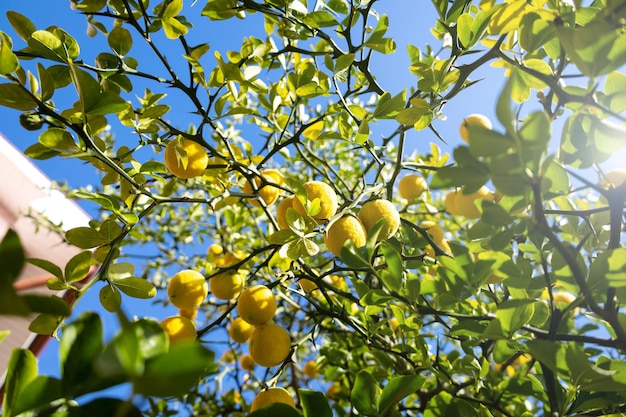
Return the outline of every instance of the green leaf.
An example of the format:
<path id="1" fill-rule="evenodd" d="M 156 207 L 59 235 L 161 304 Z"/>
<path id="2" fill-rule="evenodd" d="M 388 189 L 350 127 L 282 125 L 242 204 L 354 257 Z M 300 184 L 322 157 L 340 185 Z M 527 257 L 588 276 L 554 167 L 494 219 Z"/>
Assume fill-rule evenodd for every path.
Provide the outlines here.
<path id="1" fill-rule="evenodd" d="M 611 287 L 619 288 L 626 287 L 626 249 L 622 248 L 608 250 L 609 254 L 607 261 L 608 270 L 605 276 Z"/>
<path id="2" fill-rule="evenodd" d="M 473 26 L 473 17 L 468 13 L 461 14 L 457 20 L 457 32 L 458 38 L 461 43 L 465 49 L 469 49 L 473 44 L 472 28 Z"/>
<path id="3" fill-rule="evenodd" d="M 36 29 L 35 25 L 26 17 L 17 12 L 13 11 L 7 11 L 6 15 L 10 23 L 14 30 L 24 41 L 28 41 L 28 40 L 32 34 Z"/>
<path id="4" fill-rule="evenodd" d="M 129 52 L 131 48 L 133 43 L 131 34 L 128 30 L 121 26 L 115 26 L 109 33 L 107 40 L 110 47 L 115 52 L 120 56 L 125 56 Z"/>
<path id="5" fill-rule="evenodd" d="M 103 333 L 102 322 L 98 314 L 94 312 L 84 312 L 75 321 L 66 326 L 63 330 L 59 346 L 59 355 L 62 371 L 62 391 L 64 395 L 69 397 L 89 392 L 90 384 L 96 384 L 98 379 L 95 374 L 92 365 L 95 359 L 102 349 L 103 343 Z"/>
<path id="6" fill-rule="evenodd" d="M 38 334 L 51 336 L 58 328 L 59 324 L 63 317 L 55 315 L 43 313 L 37 316 L 29 325 L 28 330 L 34 333 Z"/>
<path id="7" fill-rule="evenodd" d="M 383 244 L 379 247 L 384 256 L 387 266 L 385 270 L 381 271 L 381 278 L 386 288 L 391 291 L 396 292 L 400 291 L 403 275 L 403 264 L 401 256 L 395 248 L 388 244 Z"/>
<path id="8" fill-rule="evenodd" d="M 11 331 L 9 330 L 0 330 L 0 342 L 1 344 L 3 340 L 11 334 Z"/>
<path id="9" fill-rule="evenodd" d="M 80 406 L 78 417 L 109 417 L 113 416 L 134 417 L 141 417 L 144 415 L 132 402 L 123 400 L 116 398 L 100 397 Z M 70 413 L 71 417 L 74 417 L 74 412 Z"/>
<path id="10" fill-rule="evenodd" d="M 3 83 L 5 84 L 0 84 L 0 105 L 14 109 L 24 111 L 31 110 L 37 107 L 37 103 L 23 87 L 13 84 Z"/>
<path id="11" fill-rule="evenodd" d="M 207 349 L 200 344 L 195 342 L 172 345 L 168 353 L 156 357 L 147 363 L 145 373 L 133 380 L 133 384 L 135 392 L 146 395 L 162 397 L 169 396 L 181 396 L 188 393 L 192 387 L 198 383 L 200 378 L 214 372 L 216 368 L 213 352 Z"/>
<path id="12" fill-rule="evenodd" d="M 40 143 L 48 148 L 61 153 L 76 153 L 79 149 L 72 136 L 67 130 L 60 128 L 50 128 L 40 134 L 38 139 Z"/>
<path id="13" fill-rule="evenodd" d="M 390 92 L 386 92 L 379 98 L 372 116 L 375 119 L 392 119 L 396 117 L 400 111 L 404 108 L 406 100 L 406 89 L 392 98 Z"/>
<path id="14" fill-rule="evenodd" d="M 317 10 L 319 11 L 314 11 L 306 15 L 302 20 L 305 24 L 314 28 L 330 27 L 335 26 L 338 24 L 337 20 L 328 12 L 321 10 Z"/>
<path id="15" fill-rule="evenodd" d="M 392 377 L 383 389 L 379 405 L 380 415 L 385 416 L 398 404 L 409 395 L 414 393 L 423 385 L 426 380 L 425 377 L 417 375 L 403 375 Z"/>
<path id="16" fill-rule="evenodd" d="M 101 304 L 106 310 L 110 312 L 114 312 L 119 311 L 122 301 L 121 293 L 114 286 L 110 285 L 104 285 L 99 292 L 99 299 Z"/>
<path id="17" fill-rule="evenodd" d="M 89 227 L 78 227 L 68 230 L 66 233 L 66 238 L 69 243 L 82 249 L 88 249 L 101 246 L 108 244 L 110 240 L 98 231 Z"/>
<path id="18" fill-rule="evenodd" d="M 143 278 L 133 277 L 128 278 L 111 280 L 111 283 L 123 293 L 131 297 L 143 299 L 152 298 L 156 296 L 157 291 L 153 284 Z"/>
<path id="19" fill-rule="evenodd" d="M 71 258 L 68 262 L 65 267 L 65 278 L 66 282 L 70 283 L 80 281 L 85 278 L 88 274 L 92 264 L 93 264 L 93 255 L 91 251 L 83 251 L 76 255 Z"/>
<path id="20" fill-rule="evenodd" d="M 377 381 L 368 371 L 362 370 L 356 374 L 354 385 L 351 392 L 351 400 L 354 407 L 358 412 L 367 416 L 378 416 L 378 407 L 381 395 L 381 391 Z"/>
<path id="21" fill-rule="evenodd" d="M 6 379 L 4 390 L 2 417 L 12 417 L 18 414 L 14 409 L 27 386 L 37 377 L 37 361 L 34 354 L 30 350 L 24 349 L 13 349 L 7 368 Z"/>
<path id="22" fill-rule="evenodd" d="M 53 95 L 55 90 L 55 82 L 53 78 L 50 74 L 40 62 L 37 65 L 39 79 L 39 83 L 41 88 L 40 98 L 42 101 L 46 101 L 50 99 Z"/>
<path id="23" fill-rule="evenodd" d="M 26 261 L 27 262 L 44 270 L 52 274 L 52 275 L 60 280 L 63 280 L 63 271 L 58 266 L 51 262 L 43 259 L 27 258 Z"/>
<path id="24" fill-rule="evenodd" d="M 120 112 L 128 108 L 128 103 L 118 94 L 111 91 L 105 91 L 100 93 L 91 100 L 89 105 L 85 109 L 86 113 L 92 115 L 103 115 Z"/>
<path id="25" fill-rule="evenodd" d="M 11 38 L 7 36 L 7 35 L 0 31 L 0 75 L 4 75 L 12 73 L 17 70 L 19 66 L 19 62 L 16 55 L 12 51 L 12 45 Z"/>
<path id="26" fill-rule="evenodd" d="M 42 313 L 57 316 L 63 316 L 67 317 L 71 314 L 71 310 L 67 303 L 61 298 L 54 295 L 48 296 L 32 294 L 26 294 L 21 297 L 28 306 L 32 313 Z"/>
<path id="27" fill-rule="evenodd" d="M 12 284 L 18 277 L 23 268 L 25 261 L 24 253 L 20 239 L 16 232 L 10 228 L 0 242 L 0 283 Z"/>
<path id="28" fill-rule="evenodd" d="M 443 167 L 436 172 L 431 181 L 430 186 L 431 189 L 435 189 L 448 188 L 462 186 L 479 187 L 487 182 L 489 178 L 487 174 L 482 169 L 450 167 Z"/>
<path id="29" fill-rule="evenodd" d="M 57 62 L 66 63 L 68 55 L 63 46 L 63 43 L 56 34 L 46 30 L 36 30 L 31 35 L 27 41 L 29 46 L 29 50 L 34 54 Z"/>
<path id="30" fill-rule="evenodd" d="M 322 392 L 305 389 L 299 389 L 298 391 L 303 411 L 304 417 L 334 417 L 326 396 Z"/>
<path id="31" fill-rule="evenodd" d="M 469 141 L 469 148 L 472 154 L 478 156 L 483 156 L 487 157 L 504 153 L 516 146 L 515 141 L 509 137 L 492 130 L 479 125 L 474 125 L 470 124 L 468 127 Z"/>
<path id="32" fill-rule="evenodd" d="M 513 299 L 504 302 L 499 305 L 496 313 L 496 317 L 501 325 L 502 332 L 506 335 L 512 335 L 517 330 L 528 323 L 532 319 L 534 312 L 534 306 L 535 300 L 527 299 Z"/>
<path id="33" fill-rule="evenodd" d="M 188 31 L 188 28 L 175 17 L 173 17 L 166 19 L 162 20 L 162 26 L 165 34 L 167 38 L 172 39 L 177 39 L 181 36 L 185 35 Z"/>
<path id="34" fill-rule="evenodd" d="M 47 405 L 52 402 L 62 397 L 60 380 L 55 378 L 44 375 L 39 375 L 25 387 L 15 403 L 14 411 L 15 415 L 28 411 L 37 409 Z"/>

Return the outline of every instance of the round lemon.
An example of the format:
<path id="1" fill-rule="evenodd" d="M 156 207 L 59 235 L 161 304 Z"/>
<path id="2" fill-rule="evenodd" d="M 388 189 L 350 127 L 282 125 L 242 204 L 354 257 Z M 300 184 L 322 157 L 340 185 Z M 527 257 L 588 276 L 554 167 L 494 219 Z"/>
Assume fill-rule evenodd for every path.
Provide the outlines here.
<path id="1" fill-rule="evenodd" d="M 329 251 L 336 256 L 340 256 L 341 249 L 348 240 L 350 240 L 358 247 L 364 246 L 366 242 L 366 230 L 362 223 L 357 217 L 350 215 L 346 215 L 333 223 L 324 235 L 324 240 Z"/>
<path id="2" fill-rule="evenodd" d="M 340 394 L 342 390 L 341 386 L 339 382 L 333 382 L 328 388 L 326 392 L 326 396 L 330 399 L 336 399 L 339 394 Z"/>
<path id="3" fill-rule="evenodd" d="M 469 194 L 465 194 L 462 192 L 457 193 L 455 199 L 455 208 L 458 214 L 470 219 L 474 219 L 479 218 L 481 214 L 475 203 L 476 200 L 484 200 L 493 201 L 493 195 L 486 186 L 482 186 L 479 190 Z"/>
<path id="4" fill-rule="evenodd" d="M 275 387 L 259 392 L 252 402 L 250 410 L 252 412 L 264 407 L 270 404 L 275 403 L 283 403 L 295 408 L 295 403 L 292 397 L 286 389 L 279 387 Z"/>
<path id="5" fill-rule="evenodd" d="M 444 207 L 449 214 L 454 215 L 458 215 L 459 213 L 457 212 L 456 205 L 456 200 L 457 192 L 458 191 L 454 190 L 446 194 L 445 198 L 444 199 Z"/>
<path id="6" fill-rule="evenodd" d="M 194 320 L 197 316 L 198 312 L 197 308 L 192 308 L 190 309 L 179 309 L 179 316 L 187 318 L 191 320 Z"/>
<path id="7" fill-rule="evenodd" d="M 481 126 L 487 129 L 492 129 L 492 124 L 489 118 L 481 114 L 471 114 L 465 118 L 462 122 L 460 126 L 460 135 L 463 140 L 468 144 L 470 139 L 469 132 L 469 126 Z"/>
<path id="8" fill-rule="evenodd" d="M 240 364 L 241 368 L 247 371 L 252 371 L 256 365 L 255 361 L 254 360 L 251 355 L 247 354 L 244 354 L 240 359 Z"/>
<path id="9" fill-rule="evenodd" d="M 206 149 L 201 145 L 189 139 L 182 138 L 182 140 L 176 139 L 169 142 L 165 148 L 164 157 L 164 162 L 169 172 L 177 177 L 186 179 L 193 178 L 202 174 L 208 165 L 209 159 Z"/>
<path id="10" fill-rule="evenodd" d="M 262 199 L 267 207 L 272 204 L 278 199 L 282 192 L 281 188 L 269 185 L 265 185 L 261 186 L 262 181 L 260 177 L 256 176 L 254 178 L 256 192 L 259 198 L 248 198 L 248 201 L 254 206 L 259 207 L 261 206 L 259 199 Z M 272 169 L 268 169 L 260 172 L 261 176 L 266 182 L 273 183 L 280 185 L 284 184 L 284 177 L 278 170 Z M 243 192 L 247 194 L 254 194 L 255 192 L 249 180 L 244 185 Z"/>
<path id="11" fill-rule="evenodd" d="M 317 220 L 321 220 L 328 219 L 335 215 L 338 207 L 338 199 L 334 190 L 326 183 L 319 181 L 311 181 L 304 184 L 307 194 L 307 201 L 313 201 L 318 198 L 320 203 L 320 211 L 311 217 Z M 304 216 L 307 215 L 306 210 L 298 198 L 294 198 L 293 203 L 293 208 L 299 213 Z"/>
<path id="12" fill-rule="evenodd" d="M 245 280 L 245 275 L 240 271 L 225 271 L 214 276 L 209 279 L 210 291 L 217 298 L 223 300 L 229 300 L 234 298 L 242 292 Z"/>
<path id="13" fill-rule="evenodd" d="M 281 201 L 281 202 L 277 207 L 276 217 L 276 221 L 278 225 L 281 230 L 289 228 L 286 217 L 288 209 L 293 207 L 294 196 L 290 196 Z"/>
<path id="14" fill-rule="evenodd" d="M 309 293 L 313 291 L 318 288 L 317 284 L 313 281 L 306 278 L 301 278 L 298 282 L 300 286 L 305 293 Z"/>
<path id="15" fill-rule="evenodd" d="M 230 324 L 228 331 L 229 336 L 236 342 L 241 343 L 247 342 L 251 335 L 254 330 L 254 326 L 248 323 L 240 317 L 236 317 Z"/>
<path id="16" fill-rule="evenodd" d="M 253 332 L 249 340 L 249 352 L 255 362 L 264 367 L 274 367 L 284 362 L 287 358 L 291 349 L 291 340 L 287 331 L 280 326 L 274 323 L 267 323 L 262 325 L 257 326 Z"/>
<path id="17" fill-rule="evenodd" d="M 311 378 L 315 378 L 318 375 L 319 369 L 315 361 L 313 360 L 308 360 L 303 367 L 303 373 L 307 376 Z"/>
<path id="18" fill-rule="evenodd" d="M 444 233 L 440 226 L 435 223 L 436 222 L 430 221 L 424 221 L 419 224 L 419 228 L 425 229 L 435 243 L 439 243 L 444 240 Z"/>
<path id="19" fill-rule="evenodd" d="M 193 341 L 196 337 L 196 331 L 195 324 L 190 319 L 179 316 L 172 316 L 167 318 L 166 318 L 160 322 L 161 326 L 168 335 L 171 345 L 187 341 Z"/>
<path id="20" fill-rule="evenodd" d="M 248 323 L 254 325 L 260 325 L 266 323 L 273 318 L 277 307 L 276 300 L 272 290 L 265 286 L 261 285 L 256 285 L 244 289 L 240 295 L 237 302 L 237 307 L 239 316 Z"/>
<path id="21" fill-rule="evenodd" d="M 398 231 L 400 224 L 400 216 L 398 211 L 394 204 L 387 200 L 381 199 L 377 199 L 365 203 L 359 212 L 358 216 L 368 233 L 380 219 L 384 219 L 384 223 L 377 238 L 378 241 L 386 240 L 393 236 Z"/>
<path id="22" fill-rule="evenodd" d="M 398 184 L 398 189 L 400 196 L 410 201 L 418 198 L 424 191 L 428 189 L 428 185 L 426 181 L 422 176 L 415 174 L 408 174 L 401 178 Z"/>
<path id="23" fill-rule="evenodd" d="M 198 307 L 206 297 L 208 293 L 208 285 L 203 275 L 197 271 L 191 270 L 184 270 L 175 274 L 171 279 L 167 288 L 168 297 L 171 303 L 176 307 L 180 309 L 190 309 Z"/>
<path id="24" fill-rule="evenodd" d="M 607 189 L 611 187 L 616 188 L 620 187 L 626 180 L 626 169 L 620 168 L 607 172 L 604 177 L 600 179 L 599 185 L 603 188 Z"/>

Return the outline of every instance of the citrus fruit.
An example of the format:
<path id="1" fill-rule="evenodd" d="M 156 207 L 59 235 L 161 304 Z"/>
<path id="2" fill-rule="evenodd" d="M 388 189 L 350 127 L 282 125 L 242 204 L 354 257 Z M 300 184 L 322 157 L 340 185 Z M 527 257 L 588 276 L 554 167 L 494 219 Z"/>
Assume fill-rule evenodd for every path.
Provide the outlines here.
<path id="1" fill-rule="evenodd" d="M 245 343 L 249 339 L 251 335 L 254 330 L 254 326 L 248 323 L 240 317 L 236 317 L 230 324 L 228 331 L 229 336 L 235 341 L 239 343 Z"/>
<path id="2" fill-rule="evenodd" d="M 324 240 L 329 251 L 336 256 L 340 256 L 341 249 L 348 240 L 350 240 L 358 247 L 364 246 L 366 242 L 366 230 L 362 223 L 357 217 L 350 215 L 345 215 L 330 226 L 324 236 Z"/>
<path id="3" fill-rule="evenodd" d="M 463 140 L 468 144 L 470 139 L 469 130 L 469 126 L 481 126 L 487 129 L 492 129 L 492 124 L 489 118 L 481 114 L 471 114 L 465 118 L 462 122 L 460 126 L 460 135 Z"/>
<path id="4" fill-rule="evenodd" d="M 271 289 L 262 285 L 256 285 L 244 289 L 240 295 L 237 302 L 237 307 L 239 316 L 248 323 L 254 325 L 259 325 L 267 322 L 272 319 L 276 311 L 277 306 L 275 297 Z"/>
<path id="5" fill-rule="evenodd" d="M 208 155 L 206 149 L 201 145 L 189 139 L 182 138 L 173 140 L 168 143 L 165 149 L 164 156 L 164 162 L 169 172 L 177 177 L 186 179 L 195 177 L 201 175 L 206 168 L 209 161 Z"/>
<path id="6" fill-rule="evenodd" d="M 256 364 L 254 360 L 251 355 L 248 354 L 244 354 L 240 359 L 240 364 L 241 368 L 247 371 L 252 371 L 254 368 Z"/>
<path id="7" fill-rule="evenodd" d="M 398 211 L 394 204 L 387 200 L 381 199 L 368 201 L 364 204 L 359 212 L 358 216 L 368 233 L 380 219 L 384 219 L 384 223 L 377 238 L 378 241 L 387 240 L 396 233 L 400 225 L 400 216 Z"/>
<path id="8" fill-rule="evenodd" d="M 457 192 L 456 190 L 453 190 L 446 194 L 446 195 L 444 199 L 444 207 L 449 214 L 453 215 L 457 215 L 459 214 L 456 208 L 456 203 L 455 205 Z"/>
<path id="9" fill-rule="evenodd" d="M 462 192 L 458 192 L 455 197 L 455 208 L 458 214 L 470 219 L 474 219 L 479 218 L 481 214 L 474 202 L 477 200 L 484 200 L 493 201 L 493 195 L 486 186 L 482 186 L 479 190 L 469 194 L 465 194 Z"/>
<path id="10" fill-rule="evenodd" d="M 398 184 L 398 189 L 400 196 L 410 201 L 415 199 L 419 197 L 428 187 L 426 180 L 422 176 L 415 174 L 408 174 L 401 178 Z"/>
<path id="11" fill-rule="evenodd" d="M 206 297 L 208 293 L 208 285 L 203 275 L 197 271 L 191 270 L 182 270 L 174 275 L 169 282 L 167 289 L 168 297 L 171 303 L 176 307 L 180 309 L 190 309 L 198 307 Z"/>
<path id="12" fill-rule="evenodd" d="M 435 243 L 438 243 L 444 240 L 444 233 L 442 229 L 435 222 L 431 221 L 424 221 L 419 224 L 419 227 L 425 230 L 430 236 Z"/>
<path id="13" fill-rule="evenodd" d="M 607 189 L 611 187 L 616 188 L 620 187 L 626 180 L 626 169 L 620 168 L 607 172 L 604 177 L 600 179 L 599 184 L 601 187 Z"/>
<path id="14" fill-rule="evenodd" d="M 190 319 L 179 316 L 171 316 L 161 321 L 160 325 L 169 336 L 170 344 L 175 344 L 186 341 L 193 341 L 196 337 L 196 331 L 195 324 Z"/>
<path id="15" fill-rule="evenodd" d="M 339 393 L 341 393 L 342 389 L 340 383 L 336 382 L 333 382 L 328 388 L 326 392 L 326 396 L 331 399 L 336 399 Z"/>
<path id="16" fill-rule="evenodd" d="M 254 206 L 259 207 L 261 206 L 259 199 L 262 199 L 267 206 L 273 204 L 281 194 L 282 190 L 277 187 L 269 185 L 261 185 L 263 181 L 256 175 L 254 179 L 256 191 L 258 198 L 248 198 L 248 201 Z M 266 182 L 273 183 L 280 185 L 284 184 L 284 177 L 278 170 L 272 169 L 268 169 L 260 172 L 261 176 Z M 247 194 L 254 194 L 255 190 L 249 180 L 244 185 L 243 192 Z"/>
<path id="17" fill-rule="evenodd" d="M 277 207 L 276 217 L 276 221 L 280 229 L 287 229 L 289 228 L 286 217 L 288 208 L 292 208 L 293 204 L 294 196 L 290 196 L 281 201 L 281 202 Z"/>
<path id="18" fill-rule="evenodd" d="M 307 376 L 311 378 L 315 378 L 318 374 L 319 370 L 317 365 L 315 361 L 313 360 L 308 360 L 303 367 L 303 373 Z"/>
<path id="19" fill-rule="evenodd" d="M 197 316 L 198 311 L 197 308 L 192 308 L 190 309 L 179 309 L 179 316 L 187 318 L 191 320 L 194 320 Z"/>
<path id="20" fill-rule="evenodd" d="M 298 282 L 304 292 L 309 293 L 313 291 L 318 288 L 317 284 L 311 280 L 305 278 L 301 278 Z"/>
<path id="21" fill-rule="evenodd" d="M 307 194 L 307 201 L 313 201 L 319 198 L 320 210 L 312 216 L 314 219 L 319 220 L 328 219 L 336 214 L 338 206 L 338 200 L 335 191 L 326 183 L 319 181 L 311 181 L 304 184 Z M 307 214 L 306 210 L 298 198 L 294 198 L 293 203 L 293 208 L 299 213 L 305 217 Z"/>
<path id="22" fill-rule="evenodd" d="M 264 367 L 272 367 L 281 364 L 288 357 L 291 347 L 291 340 L 287 331 L 280 326 L 274 323 L 266 323 L 255 328 L 249 340 L 249 352 L 255 362 Z"/>
<path id="23" fill-rule="evenodd" d="M 210 292 L 217 298 L 223 300 L 229 300 L 234 298 L 239 295 L 243 288 L 245 280 L 245 275 L 240 271 L 225 271 L 214 276 L 209 279 Z"/>
<path id="24" fill-rule="evenodd" d="M 252 402 L 250 410 L 252 412 L 273 403 L 283 403 L 295 408 L 295 403 L 292 397 L 286 389 L 279 387 L 275 387 L 259 392 Z"/>

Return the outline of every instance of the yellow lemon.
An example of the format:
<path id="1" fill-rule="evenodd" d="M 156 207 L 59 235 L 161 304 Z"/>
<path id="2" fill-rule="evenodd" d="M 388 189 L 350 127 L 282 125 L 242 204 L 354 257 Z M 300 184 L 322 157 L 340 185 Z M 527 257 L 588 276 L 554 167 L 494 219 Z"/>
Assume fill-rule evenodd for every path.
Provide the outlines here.
<path id="1" fill-rule="evenodd" d="M 182 139 L 171 140 L 167 145 L 164 154 L 164 161 L 168 171 L 177 177 L 186 179 L 195 177 L 201 175 L 207 167 L 209 160 L 206 149 L 201 145 L 189 139 Z"/>
<path id="2" fill-rule="evenodd" d="M 308 360 L 303 367 L 303 373 L 307 376 L 311 378 L 315 378 L 318 374 L 319 373 L 319 369 L 315 361 L 313 360 Z"/>
<path id="3" fill-rule="evenodd" d="M 341 249 L 348 240 L 350 240 L 358 247 L 364 246 L 366 242 L 366 230 L 362 223 L 357 217 L 350 215 L 346 215 L 333 223 L 327 231 L 324 236 L 325 243 L 330 252 L 336 256 L 340 256 Z"/>
<path id="4" fill-rule="evenodd" d="M 160 325 L 168 335 L 171 345 L 186 341 L 193 341 L 196 337 L 196 331 L 195 324 L 190 319 L 179 316 L 171 316 L 161 321 Z"/>
<path id="5" fill-rule="evenodd" d="M 198 307 L 206 297 L 208 293 L 208 285 L 204 276 L 199 272 L 192 270 L 184 270 L 175 274 L 171 279 L 167 288 L 168 297 L 171 303 L 176 307 L 180 309 L 190 309 Z"/>
<path id="6" fill-rule="evenodd" d="M 307 293 L 309 293 L 313 291 L 318 288 L 317 284 L 313 281 L 305 278 L 301 278 L 298 282 L 303 291 Z"/>
<path id="7" fill-rule="evenodd" d="M 328 219 L 335 215 L 338 207 L 338 199 L 334 190 L 326 183 L 319 181 L 311 181 L 304 184 L 307 194 L 307 201 L 313 201 L 319 198 L 320 208 L 319 212 L 312 216 L 315 220 L 321 220 Z M 293 208 L 299 213 L 305 217 L 307 214 L 305 208 L 297 197 L 293 199 Z"/>
<path id="8" fill-rule="evenodd" d="M 358 216 L 368 233 L 380 219 L 384 219 L 384 223 L 377 238 L 378 241 L 386 240 L 393 236 L 398 231 L 400 224 L 400 216 L 398 211 L 394 204 L 387 200 L 381 199 L 377 199 L 365 203 L 359 212 Z"/>
<path id="9" fill-rule="evenodd" d="M 240 317 L 236 317 L 230 324 L 228 331 L 229 336 L 235 341 L 239 343 L 243 343 L 247 342 L 251 335 L 254 330 L 254 326 L 248 323 Z"/>
<path id="10" fill-rule="evenodd" d="M 460 126 L 460 135 L 463 140 L 468 144 L 470 139 L 469 132 L 469 126 L 481 126 L 487 129 L 492 129 L 492 124 L 489 118 L 481 114 L 471 114 L 465 118 L 462 122 Z"/>
<path id="11" fill-rule="evenodd" d="M 295 403 L 292 397 L 286 389 L 279 387 L 275 387 L 259 392 L 252 402 L 250 410 L 252 412 L 264 407 L 270 404 L 275 403 L 283 403 L 295 408 Z"/>
<path id="12" fill-rule="evenodd" d="M 249 198 L 248 201 L 254 206 L 259 207 L 261 206 L 259 199 L 263 200 L 266 206 L 268 206 L 274 203 L 282 193 L 281 189 L 275 186 L 267 185 L 262 185 L 261 177 L 255 176 L 254 179 L 256 191 L 260 199 L 254 198 Z M 284 177 L 278 170 L 272 169 L 268 169 L 260 172 L 262 178 L 267 182 L 279 185 L 284 184 Z M 244 185 L 243 192 L 247 194 L 254 194 L 255 192 L 249 180 Z"/>
<path id="13" fill-rule="evenodd" d="M 336 399 L 338 395 L 342 390 L 341 386 L 339 382 L 333 382 L 328 388 L 326 392 L 326 396 L 330 399 Z"/>
<path id="14" fill-rule="evenodd" d="M 280 326 L 274 323 L 267 323 L 262 325 L 257 326 L 253 332 L 249 340 L 249 352 L 255 362 L 264 367 L 273 367 L 279 365 L 287 359 L 291 348 L 291 340 L 287 331 Z"/>
<path id="15" fill-rule="evenodd" d="M 281 202 L 277 207 L 276 217 L 276 221 L 278 225 L 281 230 L 289 228 L 286 217 L 288 208 L 292 208 L 293 206 L 294 196 L 290 196 L 281 201 Z"/>
<path id="16" fill-rule="evenodd" d="M 242 292 L 245 280 L 245 275 L 240 271 L 225 271 L 214 276 L 209 279 L 210 291 L 217 298 L 223 300 L 229 300 L 234 298 Z"/>
<path id="17" fill-rule="evenodd" d="M 272 290 L 265 286 L 261 285 L 256 285 L 244 289 L 240 295 L 237 302 L 237 307 L 239 316 L 248 323 L 254 325 L 260 325 L 267 322 L 273 318 L 277 307 L 276 300 Z"/>
<path id="18" fill-rule="evenodd" d="M 620 168 L 607 172 L 604 177 L 600 179 L 599 185 L 603 188 L 607 189 L 611 187 L 616 188 L 620 187 L 626 180 L 626 169 Z"/>
<path id="19" fill-rule="evenodd" d="M 428 189 L 428 185 L 426 181 L 422 176 L 415 174 L 409 174 L 401 178 L 398 184 L 398 189 L 400 196 L 410 201 L 415 199 L 419 197 L 424 191 Z"/>
<path id="20" fill-rule="evenodd" d="M 248 354 L 244 354 L 240 359 L 240 364 L 241 368 L 247 371 L 251 371 L 255 368 L 256 363 L 252 357 L 252 356 Z"/>
<path id="21" fill-rule="evenodd" d="M 470 219 L 474 219 L 479 218 L 481 214 L 475 203 L 476 200 L 483 200 L 494 201 L 493 195 L 486 186 L 482 186 L 479 190 L 469 194 L 465 194 L 462 192 L 457 192 L 455 199 L 455 207 L 458 214 Z"/>
<path id="22" fill-rule="evenodd" d="M 435 222 L 431 221 L 424 221 L 419 224 L 419 227 L 427 231 L 427 232 L 435 243 L 440 243 L 444 238 L 444 233 L 440 226 L 438 226 Z"/>
<path id="23" fill-rule="evenodd" d="M 198 311 L 197 308 L 192 308 L 190 309 L 179 309 L 179 316 L 187 318 L 191 320 L 194 320 L 197 316 Z"/>
<path id="24" fill-rule="evenodd" d="M 456 208 L 456 200 L 457 192 L 458 191 L 454 190 L 446 194 L 445 198 L 444 199 L 444 207 L 449 214 L 453 215 L 457 215 L 459 214 Z"/>

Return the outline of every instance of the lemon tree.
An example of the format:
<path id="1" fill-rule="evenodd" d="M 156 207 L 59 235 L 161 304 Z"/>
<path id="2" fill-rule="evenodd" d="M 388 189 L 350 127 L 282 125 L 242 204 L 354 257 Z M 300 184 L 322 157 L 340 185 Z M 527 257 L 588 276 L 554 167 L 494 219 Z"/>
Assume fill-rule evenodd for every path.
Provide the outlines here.
<path id="1" fill-rule="evenodd" d="M 29 158 L 54 161 L 71 173 L 73 162 L 98 174 L 92 184 L 67 191 L 95 213 L 89 225 L 62 231 L 64 240 L 81 250 L 64 266 L 54 259 L 26 258 L 17 234 L 9 230 L 0 245 L 0 314 L 32 317 L 30 331 L 58 337 L 59 376 L 40 375 L 34 354 L 17 348 L 9 361 L 2 408 L 3 416 L 161 415 L 234 416 L 466 416 L 470 417 L 551 416 L 618 416 L 626 414 L 626 284 L 624 238 L 626 187 L 623 159 L 626 118 L 624 1 L 476 0 L 393 2 L 378 0 L 196 0 L 72 0 L 66 12 L 86 25 L 78 31 L 66 25 L 60 8 L 39 20 L 11 10 L 0 23 L 0 105 L 12 113 L 3 123 L 22 123 Z M 26 261 L 49 274 L 49 295 L 21 294 L 13 285 Z M 78 315 L 57 296 L 60 290 L 80 298 L 95 290 L 103 309 Z M 133 298 L 158 308 L 159 314 L 147 315 Z M 57 223 L 40 218 L 37 227 L 62 230 Z M 107 389 L 128 390 L 114 399 Z M 103 322 L 116 328 L 105 338 Z M 83 281 L 95 269 L 93 281 Z"/>

